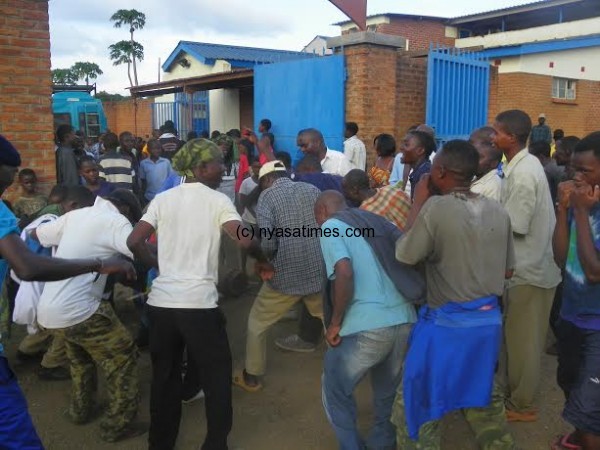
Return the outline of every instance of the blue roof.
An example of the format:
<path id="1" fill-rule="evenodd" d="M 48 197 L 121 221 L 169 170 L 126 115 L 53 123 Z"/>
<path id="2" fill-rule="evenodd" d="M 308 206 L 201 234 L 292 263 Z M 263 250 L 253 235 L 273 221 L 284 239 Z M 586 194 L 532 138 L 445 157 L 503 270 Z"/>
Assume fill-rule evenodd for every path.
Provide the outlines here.
<path id="1" fill-rule="evenodd" d="M 531 54 L 578 49 L 600 46 L 600 34 L 566 39 L 558 39 L 546 41 L 542 41 L 490 48 L 474 53 L 488 59 L 526 55 Z"/>
<path id="2" fill-rule="evenodd" d="M 316 57 L 314 54 L 294 51 L 267 49 L 196 42 L 186 41 L 180 41 L 175 49 L 164 63 L 161 68 L 167 72 L 182 51 L 186 53 L 203 63 L 211 65 L 217 60 L 224 60 L 230 63 L 234 67 L 252 67 L 257 64 L 265 64 L 289 61 Z"/>

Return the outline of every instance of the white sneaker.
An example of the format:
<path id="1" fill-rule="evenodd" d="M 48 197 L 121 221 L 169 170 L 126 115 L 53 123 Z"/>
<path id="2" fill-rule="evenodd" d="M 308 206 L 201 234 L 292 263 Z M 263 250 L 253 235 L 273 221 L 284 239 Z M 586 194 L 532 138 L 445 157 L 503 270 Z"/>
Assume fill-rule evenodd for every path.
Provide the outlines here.
<path id="1" fill-rule="evenodd" d="M 189 404 L 201 399 L 205 398 L 205 395 L 202 389 L 196 395 L 192 397 L 187 399 L 183 399 L 182 402 L 184 404 Z"/>

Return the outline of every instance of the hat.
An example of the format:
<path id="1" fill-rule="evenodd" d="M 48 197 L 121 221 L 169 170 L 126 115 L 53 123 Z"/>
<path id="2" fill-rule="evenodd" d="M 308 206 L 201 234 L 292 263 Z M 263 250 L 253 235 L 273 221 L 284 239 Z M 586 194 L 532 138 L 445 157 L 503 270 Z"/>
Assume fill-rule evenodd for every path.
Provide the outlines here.
<path id="1" fill-rule="evenodd" d="M 538 118 L 544 118 L 545 120 L 546 116 L 544 113 L 540 113 L 542 114 L 539 114 Z"/>
<path id="2" fill-rule="evenodd" d="M 222 152 L 216 144 L 211 141 L 206 139 L 199 138 L 188 141 L 173 157 L 172 164 L 174 169 L 182 175 L 190 175 L 192 169 L 203 163 L 206 163 L 214 161 L 222 157 Z"/>
<path id="3" fill-rule="evenodd" d="M 19 167 L 21 164 L 21 160 L 19 152 L 16 149 L 11 142 L 8 141 L 4 136 L 0 135 L 0 165 L 4 165 L 14 167 Z"/>
<path id="4" fill-rule="evenodd" d="M 277 160 L 273 160 L 275 161 L 271 161 L 264 163 L 259 172 L 259 180 L 264 176 L 274 172 L 286 172 L 287 170 L 283 162 Z"/>

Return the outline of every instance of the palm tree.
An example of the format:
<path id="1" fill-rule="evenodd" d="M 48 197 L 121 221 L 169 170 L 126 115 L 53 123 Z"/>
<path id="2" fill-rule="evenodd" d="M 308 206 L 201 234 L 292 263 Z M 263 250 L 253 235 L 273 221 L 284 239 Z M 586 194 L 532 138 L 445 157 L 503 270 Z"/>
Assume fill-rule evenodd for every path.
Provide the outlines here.
<path id="1" fill-rule="evenodd" d="M 76 84 L 78 77 L 73 73 L 71 69 L 57 69 L 52 69 L 52 80 L 53 84 L 60 85 L 72 85 Z"/>
<path id="2" fill-rule="evenodd" d="M 134 31 L 141 29 L 145 26 L 146 18 L 145 14 L 133 9 L 129 10 L 121 9 L 111 16 L 110 20 L 115 22 L 114 25 L 117 29 L 127 24 L 129 27 L 131 48 L 134 48 L 136 43 L 133 38 Z M 132 60 L 135 84 L 137 87 L 138 81 L 136 63 L 136 58 L 132 58 Z M 142 60 L 143 58 L 143 54 L 142 57 L 137 59 Z"/>
<path id="3" fill-rule="evenodd" d="M 98 76 L 103 74 L 103 72 L 97 64 L 88 62 L 75 62 L 71 68 L 72 73 L 76 76 L 78 80 L 84 78 L 86 82 L 86 85 L 89 85 L 89 79 L 96 79 Z"/>
<path id="4" fill-rule="evenodd" d="M 140 61 L 143 60 L 143 46 L 140 44 L 134 41 L 133 46 L 131 41 L 123 40 L 109 46 L 110 58 L 113 61 L 113 65 L 117 66 L 123 64 L 127 64 L 127 69 L 129 81 L 131 86 L 134 86 L 131 75 L 131 66 L 135 61 L 136 59 Z"/>

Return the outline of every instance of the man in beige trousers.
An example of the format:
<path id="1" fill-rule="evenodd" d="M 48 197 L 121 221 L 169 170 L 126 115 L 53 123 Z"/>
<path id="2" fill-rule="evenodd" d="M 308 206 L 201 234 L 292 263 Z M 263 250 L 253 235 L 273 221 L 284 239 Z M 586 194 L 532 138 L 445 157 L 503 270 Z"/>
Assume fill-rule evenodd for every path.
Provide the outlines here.
<path id="1" fill-rule="evenodd" d="M 516 260 L 516 270 L 508 285 L 504 298 L 505 336 L 505 372 L 507 376 L 507 420 L 512 421 L 531 422 L 537 420 L 537 409 L 535 403 L 539 387 L 542 354 L 545 344 L 550 312 L 556 287 L 561 279 L 560 271 L 554 262 L 552 248 L 552 236 L 556 221 L 554 209 L 543 168 L 536 157 L 530 155 L 526 147 L 531 128 L 531 120 L 527 114 L 518 110 L 510 110 L 497 115 L 494 125 L 494 144 L 508 158 L 504 169 L 505 177 L 501 200 L 510 217 L 513 231 Z"/>

